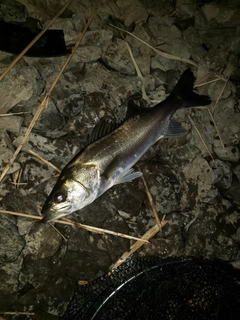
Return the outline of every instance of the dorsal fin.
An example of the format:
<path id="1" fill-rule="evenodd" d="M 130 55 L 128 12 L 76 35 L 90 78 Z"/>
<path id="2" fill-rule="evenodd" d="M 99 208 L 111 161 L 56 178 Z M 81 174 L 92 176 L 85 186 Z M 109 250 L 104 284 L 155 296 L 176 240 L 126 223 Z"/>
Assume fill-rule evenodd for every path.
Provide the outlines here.
<path id="1" fill-rule="evenodd" d="M 129 100 L 128 103 L 127 111 L 125 119 L 129 119 L 129 118 L 141 113 L 142 113 L 146 110 L 140 107 L 136 104 L 135 104 L 133 100 Z"/>
<path id="2" fill-rule="evenodd" d="M 131 117 L 135 116 L 136 115 L 145 111 L 146 110 L 142 108 L 135 104 L 133 100 L 129 100 L 126 115 L 122 121 L 118 122 L 117 123 L 115 118 L 110 116 L 105 116 L 102 118 L 100 120 L 93 129 L 91 133 L 91 134 L 88 135 L 88 144 L 92 143 L 97 140 L 105 136 L 113 131 L 117 128 L 125 121 Z M 136 96 L 131 96 L 134 97 Z"/>
<path id="3" fill-rule="evenodd" d="M 117 123 L 116 124 L 116 119 L 112 117 L 108 116 L 106 116 L 101 119 L 100 120 L 93 129 L 91 133 L 91 134 L 88 135 L 88 144 L 89 144 L 105 136 L 116 129 L 121 124 Z"/>

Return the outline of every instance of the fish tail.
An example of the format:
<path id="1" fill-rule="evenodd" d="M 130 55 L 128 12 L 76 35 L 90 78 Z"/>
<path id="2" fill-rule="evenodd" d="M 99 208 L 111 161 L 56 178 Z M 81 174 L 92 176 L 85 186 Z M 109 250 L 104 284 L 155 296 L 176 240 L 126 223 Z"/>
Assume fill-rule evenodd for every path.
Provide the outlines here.
<path id="1" fill-rule="evenodd" d="M 178 82 L 174 88 L 170 96 L 176 96 L 182 100 L 183 104 L 180 108 L 187 108 L 197 106 L 203 106 L 208 105 L 212 102 L 211 101 L 209 97 L 205 95 L 200 95 L 196 93 L 193 91 L 194 81 L 194 77 L 193 73 L 190 68 L 187 68 L 181 76 Z"/>

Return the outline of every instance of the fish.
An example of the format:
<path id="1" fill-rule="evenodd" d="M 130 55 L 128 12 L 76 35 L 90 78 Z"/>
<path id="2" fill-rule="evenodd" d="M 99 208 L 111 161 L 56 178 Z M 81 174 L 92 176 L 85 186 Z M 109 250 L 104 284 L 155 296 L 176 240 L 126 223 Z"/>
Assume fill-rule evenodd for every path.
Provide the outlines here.
<path id="1" fill-rule="evenodd" d="M 141 176 L 142 172 L 134 171 L 133 167 L 147 151 L 152 146 L 161 138 L 178 137 L 187 133 L 180 123 L 171 118 L 178 109 L 185 108 L 196 107 L 209 105 L 211 101 L 209 97 L 205 95 L 199 95 L 193 91 L 194 79 L 193 73 L 189 67 L 183 73 L 169 96 L 163 101 L 150 108 L 141 109 L 131 115 L 121 124 L 113 130 L 105 129 L 104 122 L 100 123 L 96 128 L 94 134 L 97 140 L 93 141 L 82 150 L 74 156 L 72 160 L 64 167 L 56 183 L 42 208 L 41 212 L 44 217 L 40 220 L 45 223 L 58 219 L 77 211 L 87 206 L 113 186 L 122 183 L 129 182 Z M 103 136 L 98 138 L 98 132 L 102 132 Z M 111 124 L 107 126 L 111 129 Z"/>

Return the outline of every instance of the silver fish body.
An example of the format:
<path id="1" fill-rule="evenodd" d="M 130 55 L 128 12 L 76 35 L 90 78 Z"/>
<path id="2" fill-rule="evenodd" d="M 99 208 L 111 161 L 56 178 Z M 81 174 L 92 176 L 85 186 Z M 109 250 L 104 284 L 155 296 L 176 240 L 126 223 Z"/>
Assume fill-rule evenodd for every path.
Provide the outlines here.
<path id="1" fill-rule="evenodd" d="M 57 182 L 45 203 L 42 210 L 43 217 L 42 222 L 48 222 L 54 220 L 72 213 L 88 205 L 110 188 L 119 183 L 130 181 L 140 176 L 141 172 L 134 172 L 132 168 L 136 163 L 152 145 L 161 138 L 165 136 L 178 136 L 186 133 L 180 124 L 171 118 L 174 113 L 177 109 L 190 107 L 207 105 L 212 101 L 206 96 L 201 96 L 193 92 L 193 84 L 194 78 L 190 69 L 187 69 L 182 75 L 179 81 L 170 95 L 167 99 L 153 107 L 140 112 L 127 120 L 112 132 L 87 146 L 70 161 L 62 171 Z"/>

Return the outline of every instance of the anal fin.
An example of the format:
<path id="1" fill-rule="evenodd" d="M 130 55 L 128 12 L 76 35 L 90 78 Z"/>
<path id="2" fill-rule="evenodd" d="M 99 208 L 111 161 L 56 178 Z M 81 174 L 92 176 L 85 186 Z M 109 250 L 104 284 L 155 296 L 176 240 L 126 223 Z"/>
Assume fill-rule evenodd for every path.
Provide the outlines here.
<path id="1" fill-rule="evenodd" d="M 173 119 L 171 119 L 169 125 L 167 129 L 164 133 L 164 137 L 166 138 L 177 137 L 185 135 L 187 132 L 187 130 L 186 129 L 182 127 L 181 123 L 180 123 Z"/>

